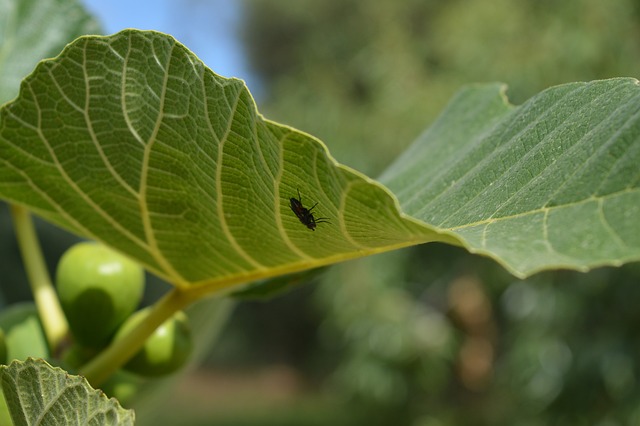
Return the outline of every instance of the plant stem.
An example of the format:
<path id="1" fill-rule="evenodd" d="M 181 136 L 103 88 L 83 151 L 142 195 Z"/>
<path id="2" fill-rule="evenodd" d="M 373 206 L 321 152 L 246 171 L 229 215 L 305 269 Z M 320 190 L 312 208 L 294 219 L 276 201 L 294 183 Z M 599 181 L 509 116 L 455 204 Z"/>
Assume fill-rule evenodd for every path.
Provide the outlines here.
<path id="1" fill-rule="evenodd" d="M 148 337 L 163 323 L 175 313 L 188 305 L 197 298 L 187 291 L 175 288 L 152 306 L 149 313 L 141 322 L 122 338 L 114 341 L 98 355 L 80 369 L 80 373 L 95 387 L 99 386 L 141 349 Z"/>
<path id="2" fill-rule="evenodd" d="M 14 223 L 16 236 L 26 272 L 37 308 L 49 346 L 50 351 L 53 355 L 69 333 L 69 326 L 48 273 L 40 245 L 38 241 L 33 221 L 29 212 L 23 207 L 11 204 L 11 211 Z"/>

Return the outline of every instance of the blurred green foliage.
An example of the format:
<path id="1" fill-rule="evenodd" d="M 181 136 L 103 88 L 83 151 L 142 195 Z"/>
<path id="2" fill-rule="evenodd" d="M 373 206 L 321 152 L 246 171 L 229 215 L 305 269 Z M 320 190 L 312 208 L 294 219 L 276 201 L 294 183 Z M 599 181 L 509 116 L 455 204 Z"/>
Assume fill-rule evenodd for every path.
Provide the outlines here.
<path id="1" fill-rule="evenodd" d="M 493 262 L 444 245 L 432 244 L 347 263 L 330 269 L 312 298 L 293 294 L 278 302 L 277 317 L 289 302 L 290 316 L 310 314 L 325 318 L 317 331 L 301 332 L 306 351 L 296 349 L 298 365 L 321 376 L 327 372 L 327 392 L 342 397 L 354 411 L 371 413 L 370 423 L 419 426 L 473 425 L 640 424 L 640 310 L 636 309 L 640 291 L 640 265 L 598 269 L 587 274 L 563 271 L 539 274 L 524 281 L 513 278 Z M 455 0 L 451 1 L 417 0 L 371 2 L 360 0 L 289 1 L 283 0 L 246 0 L 243 36 L 250 62 L 264 85 L 260 109 L 267 117 L 303 129 L 323 140 L 338 160 L 374 176 L 428 126 L 459 87 L 473 82 L 505 81 L 511 102 L 517 103 L 550 86 L 567 82 L 636 75 L 640 65 L 640 3 L 632 0 L 555 2 L 548 0 Z M 240 317 L 251 317 L 249 309 L 240 309 Z M 262 315 L 272 312 L 267 304 Z"/>
<path id="2" fill-rule="evenodd" d="M 464 85 L 477 82 L 498 81 L 508 83 L 511 102 L 517 103 L 550 86 L 567 82 L 622 76 L 636 76 L 640 59 L 639 31 L 640 4 L 632 0 L 558 2 L 547 0 L 455 0 L 451 1 L 413 0 L 370 2 L 362 0 L 291 1 L 283 0 L 246 0 L 245 5 L 246 21 L 243 34 L 250 63 L 263 82 L 266 96 L 260 106 L 267 117 L 306 130 L 326 142 L 337 159 L 370 174 L 378 173 L 437 116 L 454 93 Z"/>
<path id="3" fill-rule="evenodd" d="M 241 412 L 218 424 L 350 424 L 431 426 L 464 425 L 640 425 L 640 309 L 640 264 L 581 273 L 560 271 L 517 280 L 491 261 L 448 246 L 431 244 L 338 265 L 320 277 L 318 287 L 306 286 L 267 303 L 246 301 L 237 311 L 214 357 L 220 366 L 289 363 L 304 372 L 308 381 L 325 388 L 330 412 L 316 401 L 291 416 L 266 409 L 242 423 L 252 401 L 243 402 Z M 338 160 L 375 177 L 427 127 L 459 88 L 473 82 L 500 81 L 509 84 L 508 97 L 516 104 L 547 87 L 565 82 L 637 75 L 640 63 L 640 2 L 629 0 L 556 2 L 549 0 L 407 0 L 374 2 L 361 0 L 245 0 L 244 40 L 249 59 L 263 85 L 260 109 L 267 117 L 300 128 L 322 139 Z M 28 289 L 14 242 L 6 205 L 0 204 L 0 233 L 3 237 L 0 279 L 8 303 L 28 298 Z M 51 273 L 62 251 L 78 239 L 38 221 L 39 236 L 46 250 Z"/>

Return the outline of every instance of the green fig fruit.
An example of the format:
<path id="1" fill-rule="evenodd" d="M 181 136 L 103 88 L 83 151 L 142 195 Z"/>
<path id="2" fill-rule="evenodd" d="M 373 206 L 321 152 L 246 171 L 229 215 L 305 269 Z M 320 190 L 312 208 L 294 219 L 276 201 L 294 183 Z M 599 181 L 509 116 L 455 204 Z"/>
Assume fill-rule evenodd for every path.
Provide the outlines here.
<path id="1" fill-rule="evenodd" d="M 193 344 L 191 332 L 187 316 L 182 312 L 178 312 L 157 328 L 145 343 L 142 349 L 125 364 L 124 369 L 145 377 L 158 377 L 168 375 L 178 370 L 186 363 L 193 349 Z M 149 307 L 137 312 L 126 321 L 116 335 L 115 339 L 120 338 L 148 315 Z"/>
<path id="2" fill-rule="evenodd" d="M 62 307 L 68 320 L 71 331 L 76 342 L 89 348 L 100 348 L 106 346 L 118 328 L 134 311 L 142 298 L 144 287 L 144 271 L 138 264 L 106 246 L 95 243 L 83 242 L 73 246 L 65 252 L 58 265 L 56 276 L 57 289 Z"/>
<path id="3" fill-rule="evenodd" d="M 6 350 L 5 365 L 16 359 L 20 360 L 24 360 L 28 357 L 41 358 L 49 358 L 49 353 L 48 346 L 35 304 L 32 302 L 23 302 L 7 306 L 0 314 L 0 327 L 4 333 L 4 339 Z"/>

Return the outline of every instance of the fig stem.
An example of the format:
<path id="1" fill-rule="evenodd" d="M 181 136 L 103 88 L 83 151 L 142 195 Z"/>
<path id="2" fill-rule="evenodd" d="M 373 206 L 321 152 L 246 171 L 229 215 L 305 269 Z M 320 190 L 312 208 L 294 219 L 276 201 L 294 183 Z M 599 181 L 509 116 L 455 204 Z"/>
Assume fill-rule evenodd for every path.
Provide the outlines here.
<path id="1" fill-rule="evenodd" d="M 57 294 L 48 273 L 31 215 L 24 207 L 12 204 L 10 207 L 16 235 L 28 280 L 30 284 L 34 299 L 49 347 L 50 353 L 54 354 L 65 340 L 69 333 L 69 326 L 60 304 Z"/>
<path id="2" fill-rule="evenodd" d="M 178 311 L 184 308 L 197 299 L 193 294 L 176 287 L 170 291 L 166 295 L 151 306 L 148 315 L 128 333 L 121 338 L 116 340 L 80 369 L 80 374 L 86 378 L 92 386 L 98 387 L 140 350 L 149 336 L 163 323 Z"/>

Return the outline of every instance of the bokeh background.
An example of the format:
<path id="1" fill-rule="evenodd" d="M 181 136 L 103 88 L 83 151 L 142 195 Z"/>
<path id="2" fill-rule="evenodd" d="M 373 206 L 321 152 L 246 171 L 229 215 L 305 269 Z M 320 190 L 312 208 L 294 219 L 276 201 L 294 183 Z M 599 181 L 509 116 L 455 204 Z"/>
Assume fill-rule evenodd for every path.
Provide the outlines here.
<path id="1" fill-rule="evenodd" d="M 313 280 L 273 300 L 240 302 L 202 365 L 172 385 L 152 424 L 240 426 L 373 425 L 441 426 L 458 425 L 640 425 L 640 264 L 582 272 L 562 271 L 542 273 L 525 280 L 516 279 L 493 262 L 444 245 L 430 244 L 337 265 Z M 167 31 L 190 48 L 217 73 L 244 78 L 265 116 L 308 132 L 323 140 L 337 160 L 375 177 L 431 123 L 457 90 L 469 83 L 501 81 L 507 84 L 510 101 L 516 105 L 549 86 L 570 82 L 622 76 L 638 77 L 640 66 L 640 3 L 636 0 L 579 0 L 560 2 L 548 0 L 392 0 L 375 2 L 360 0 L 204 0 L 118 1 L 84 0 L 110 33 L 129 27 Z M 0 269 L 4 304 L 29 297 L 5 205 L 0 206 Z M 40 223 L 39 228 L 52 272 L 59 255 L 76 237 Z M 152 299 L 166 287 L 152 279 L 146 299 Z"/>

